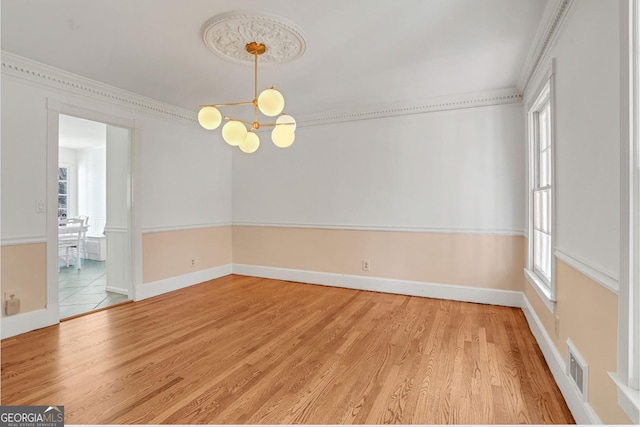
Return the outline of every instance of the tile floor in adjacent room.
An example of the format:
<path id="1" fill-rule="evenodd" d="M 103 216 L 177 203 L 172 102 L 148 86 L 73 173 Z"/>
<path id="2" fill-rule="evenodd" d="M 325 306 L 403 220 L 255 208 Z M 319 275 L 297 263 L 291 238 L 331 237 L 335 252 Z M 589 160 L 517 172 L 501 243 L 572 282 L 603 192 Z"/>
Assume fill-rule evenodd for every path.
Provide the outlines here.
<path id="1" fill-rule="evenodd" d="M 62 319 L 119 303 L 129 299 L 126 295 L 110 292 L 106 290 L 106 262 L 87 260 L 82 260 L 82 269 L 78 270 L 72 265 L 69 267 L 61 266 L 58 277 L 59 285 L 60 318 Z"/>

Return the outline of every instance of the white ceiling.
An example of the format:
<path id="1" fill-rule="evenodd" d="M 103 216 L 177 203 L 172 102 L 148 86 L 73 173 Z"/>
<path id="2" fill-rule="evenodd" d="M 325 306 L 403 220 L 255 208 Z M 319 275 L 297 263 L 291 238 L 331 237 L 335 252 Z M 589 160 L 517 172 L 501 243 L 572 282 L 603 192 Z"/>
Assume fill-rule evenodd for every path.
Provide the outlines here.
<path id="1" fill-rule="evenodd" d="M 226 61 L 209 51 L 202 40 L 201 27 L 213 15 L 234 10 L 264 12 L 281 16 L 297 25 L 307 40 L 307 49 L 303 57 L 291 64 L 260 68 L 259 87 L 265 88 L 275 83 L 285 96 L 288 114 L 320 114 L 388 103 L 412 103 L 434 97 L 515 87 L 538 26 L 546 0 L 325 0 L 321 1 L 269 0 L 1 0 L 1 33 L 2 49 L 58 68 L 196 112 L 199 104 L 244 101 L 253 98 L 253 68 Z"/>

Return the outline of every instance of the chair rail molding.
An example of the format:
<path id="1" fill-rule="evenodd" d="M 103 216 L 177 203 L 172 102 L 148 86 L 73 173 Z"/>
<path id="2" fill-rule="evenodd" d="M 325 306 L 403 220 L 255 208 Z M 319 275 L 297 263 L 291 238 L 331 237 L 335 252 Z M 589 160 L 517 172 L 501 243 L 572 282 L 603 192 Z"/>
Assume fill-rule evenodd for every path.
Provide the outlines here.
<path id="1" fill-rule="evenodd" d="M 318 229 L 331 230 L 371 231 L 403 232 L 420 233 L 462 234 L 493 235 L 507 236 L 524 237 L 524 230 L 520 229 L 501 229 L 467 228 L 427 227 L 403 226 L 390 226 L 368 225 L 344 224 L 313 224 L 291 223 L 269 223 L 245 221 L 234 221 L 231 225 L 242 227 L 263 227 L 286 228 Z"/>
<path id="2" fill-rule="evenodd" d="M 619 292 L 619 279 L 614 274 L 607 272 L 587 261 L 563 249 L 556 247 L 555 252 L 556 258 L 562 261 L 584 275 L 616 294 Z"/>
<path id="3" fill-rule="evenodd" d="M 202 229 L 213 228 L 226 227 L 230 227 L 233 225 L 231 221 L 221 221 L 223 222 L 200 223 L 189 224 L 173 225 L 156 226 L 142 227 L 142 233 L 145 234 L 164 232 L 180 231 Z"/>
<path id="4" fill-rule="evenodd" d="M 2 237 L 0 242 L 1 246 L 8 246 L 19 245 L 34 244 L 47 243 L 47 235 L 34 235 L 32 236 L 24 236 L 6 237 Z"/>

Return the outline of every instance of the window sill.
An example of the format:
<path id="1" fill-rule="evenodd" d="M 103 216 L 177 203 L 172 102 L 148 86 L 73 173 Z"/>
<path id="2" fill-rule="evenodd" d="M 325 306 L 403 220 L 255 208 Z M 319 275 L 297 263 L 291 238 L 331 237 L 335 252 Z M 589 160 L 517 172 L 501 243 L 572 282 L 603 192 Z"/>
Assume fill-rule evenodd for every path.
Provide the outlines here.
<path id="1" fill-rule="evenodd" d="M 617 386 L 618 393 L 618 403 L 619 405 L 635 425 L 640 423 L 640 391 L 634 389 L 623 383 L 623 382 L 617 374 L 618 373 L 610 372 L 608 374 Z"/>
<path id="2" fill-rule="evenodd" d="M 534 290 L 535 290 L 542 301 L 552 314 L 555 314 L 556 310 L 556 301 L 552 300 L 551 295 L 549 291 L 543 283 L 537 276 L 534 272 L 526 268 L 525 267 L 524 273 L 527 280 Z"/>

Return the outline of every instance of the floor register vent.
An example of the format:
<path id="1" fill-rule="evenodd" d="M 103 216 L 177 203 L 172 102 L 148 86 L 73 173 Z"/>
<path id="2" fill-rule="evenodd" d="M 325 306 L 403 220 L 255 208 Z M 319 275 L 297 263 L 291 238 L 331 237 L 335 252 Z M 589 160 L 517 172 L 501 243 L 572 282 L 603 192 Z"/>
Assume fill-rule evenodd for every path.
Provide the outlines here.
<path id="1" fill-rule="evenodd" d="M 569 375 L 582 397 L 583 401 L 587 401 L 588 379 L 588 366 L 584 359 L 577 350 L 570 338 L 567 342 L 567 358 L 566 365 L 567 375 Z"/>

